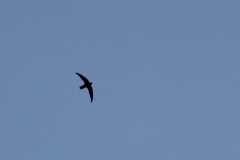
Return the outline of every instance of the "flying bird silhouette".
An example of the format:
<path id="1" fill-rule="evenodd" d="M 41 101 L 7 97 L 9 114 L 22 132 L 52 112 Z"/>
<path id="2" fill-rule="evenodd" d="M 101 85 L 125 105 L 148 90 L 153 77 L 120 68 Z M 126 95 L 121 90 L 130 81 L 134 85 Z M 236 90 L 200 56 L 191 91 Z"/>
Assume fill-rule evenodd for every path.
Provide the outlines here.
<path id="1" fill-rule="evenodd" d="M 83 85 L 78 88 L 82 89 L 87 88 L 88 89 L 91 100 L 92 103 L 93 97 L 93 90 L 91 85 L 93 84 L 87 80 L 89 79 L 86 78 L 82 75 L 76 72 L 77 75 L 84 81 L 84 85 Z"/>

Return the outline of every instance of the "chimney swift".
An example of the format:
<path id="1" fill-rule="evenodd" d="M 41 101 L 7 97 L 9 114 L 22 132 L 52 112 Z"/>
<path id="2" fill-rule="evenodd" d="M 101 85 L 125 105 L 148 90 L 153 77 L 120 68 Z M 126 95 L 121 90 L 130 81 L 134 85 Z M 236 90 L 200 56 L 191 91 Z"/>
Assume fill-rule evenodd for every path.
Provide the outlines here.
<path id="1" fill-rule="evenodd" d="M 89 92 L 89 94 L 91 98 L 91 103 L 93 99 L 93 90 L 91 85 L 93 84 L 87 80 L 89 79 L 86 78 L 82 75 L 76 72 L 77 75 L 84 81 L 84 85 L 83 85 L 78 88 L 83 89 L 87 87 L 87 88 Z"/>

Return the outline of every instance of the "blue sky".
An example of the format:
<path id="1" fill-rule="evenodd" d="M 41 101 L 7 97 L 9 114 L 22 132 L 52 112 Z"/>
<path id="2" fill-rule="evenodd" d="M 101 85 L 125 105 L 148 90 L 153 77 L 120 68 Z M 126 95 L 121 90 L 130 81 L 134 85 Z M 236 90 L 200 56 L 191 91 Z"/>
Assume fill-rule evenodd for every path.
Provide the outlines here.
<path id="1" fill-rule="evenodd" d="M 44 159 L 109 160 L 115 159 L 120 160 L 161 160 L 213 160 L 240 159 L 240 129 L 239 125 L 240 117 L 240 1 L 186 1 L 160 1 L 156 0 L 150 1 L 112 1 L 108 0 L 90 1 L 46 1 L 10 1 L 0 1 L 0 75 L 0 160 L 24 160 L 29 159 L 40 160 Z M 88 78 L 93 84 L 94 98 L 91 104 L 87 90 L 78 89 L 84 83 L 74 72 L 79 72 Z"/>

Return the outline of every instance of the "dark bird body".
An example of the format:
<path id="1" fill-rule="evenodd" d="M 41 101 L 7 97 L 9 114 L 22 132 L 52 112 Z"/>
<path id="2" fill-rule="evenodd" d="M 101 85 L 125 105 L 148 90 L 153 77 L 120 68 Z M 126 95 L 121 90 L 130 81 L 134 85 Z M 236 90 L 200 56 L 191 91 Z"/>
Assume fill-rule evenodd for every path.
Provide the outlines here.
<path id="1" fill-rule="evenodd" d="M 82 89 L 87 88 L 88 89 L 91 100 L 92 103 L 93 97 L 93 90 L 91 84 L 92 86 L 92 82 L 89 82 L 87 78 L 86 78 L 82 75 L 76 72 L 77 75 L 84 81 L 84 85 L 83 85 L 78 88 Z"/>

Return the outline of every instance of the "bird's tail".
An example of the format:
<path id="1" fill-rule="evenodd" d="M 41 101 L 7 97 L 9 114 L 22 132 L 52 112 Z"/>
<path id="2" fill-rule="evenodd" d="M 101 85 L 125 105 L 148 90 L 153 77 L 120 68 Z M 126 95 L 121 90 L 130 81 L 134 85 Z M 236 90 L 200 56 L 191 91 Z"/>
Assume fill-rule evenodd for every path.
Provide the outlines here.
<path id="1" fill-rule="evenodd" d="M 85 85 L 81 86 L 80 85 L 80 89 L 82 89 L 86 87 Z"/>

